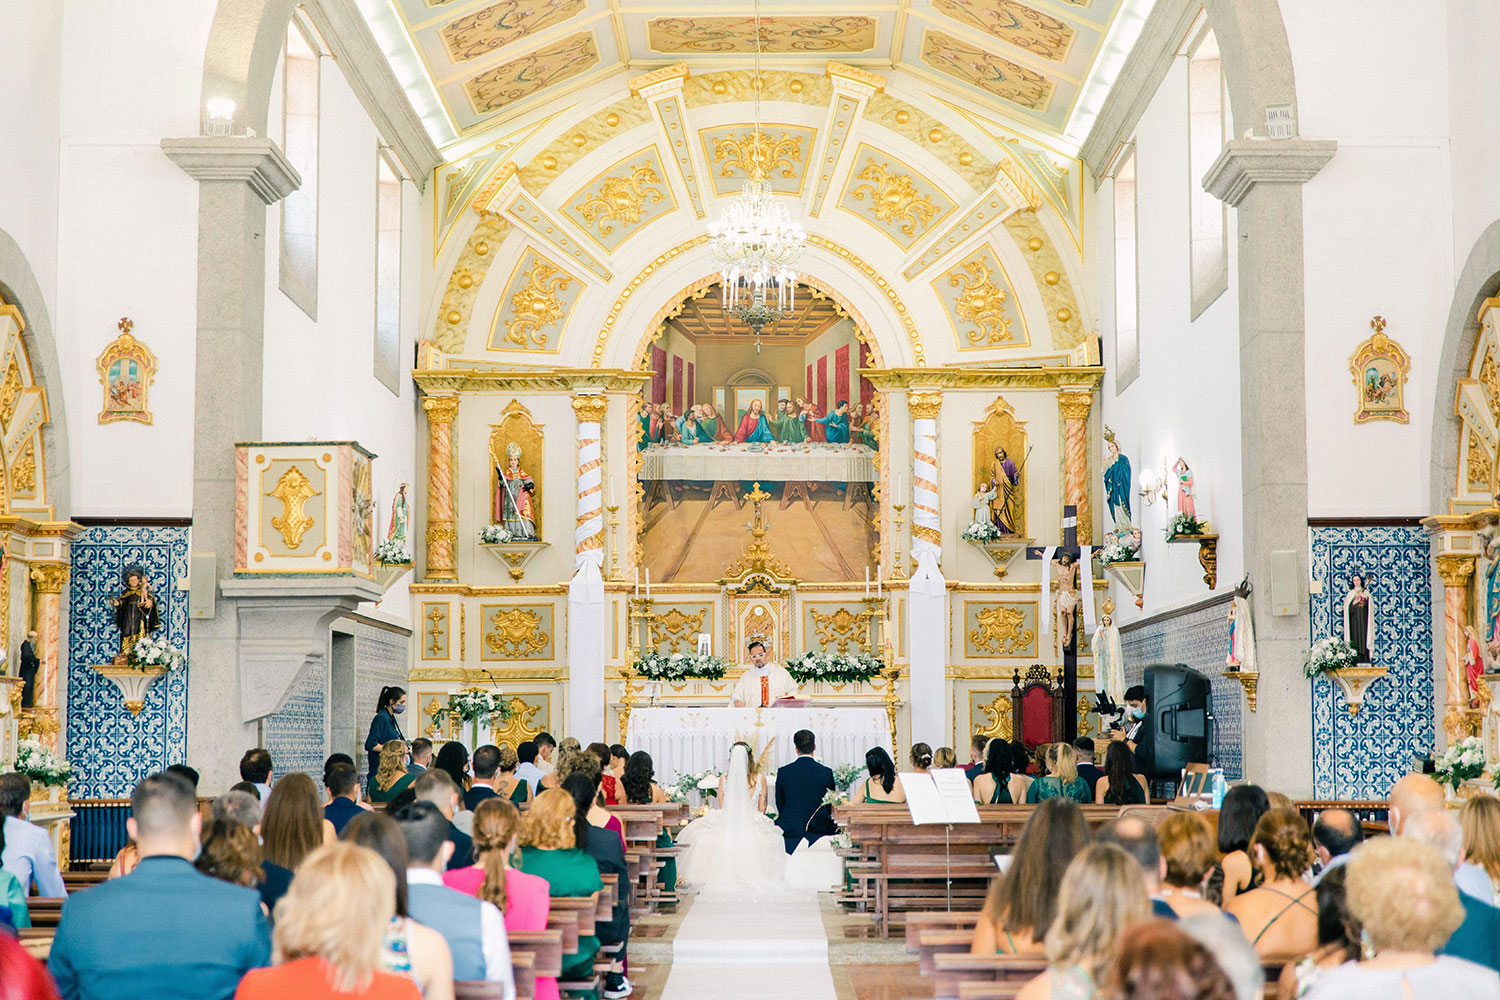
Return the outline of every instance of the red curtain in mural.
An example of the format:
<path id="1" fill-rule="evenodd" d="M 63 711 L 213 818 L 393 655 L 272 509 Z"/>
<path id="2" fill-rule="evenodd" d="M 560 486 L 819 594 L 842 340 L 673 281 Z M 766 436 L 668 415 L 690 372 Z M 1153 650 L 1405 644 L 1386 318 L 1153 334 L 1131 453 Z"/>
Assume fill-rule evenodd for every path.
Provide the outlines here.
<path id="1" fill-rule="evenodd" d="M 835 373 L 834 386 L 835 384 L 834 402 L 837 406 L 837 400 L 850 400 L 850 350 L 847 344 L 836 349 L 834 357 Z"/>
<path id="2" fill-rule="evenodd" d="M 690 407 L 697 402 L 695 391 L 695 366 L 693 362 L 687 363 L 686 384 L 686 404 Z"/>
<path id="3" fill-rule="evenodd" d="M 810 401 L 815 397 L 814 367 L 810 362 L 806 367 L 806 384 L 805 399 Z"/>
<path id="4" fill-rule="evenodd" d="M 873 401 L 875 393 L 873 384 L 866 378 L 862 376 L 859 379 L 859 402 L 862 410 L 865 405 Z M 859 347 L 859 366 L 862 371 L 870 367 L 870 352 L 867 344 L 861 343 Z"/>
<path id="5" fill-rule="evenodd" d="M 828 388 L 827 355 L 817 358 L 816 369 L 816 403 L 821 415 L 826 415 L 828 408 Z"/>
<path id="6" fill-rule="evenodd" d="M 684 371 L 684 359 L 680 356 L 673 356 L 672 385 L 672 410 L 674 414 L 680 414 L 682 410 Z"/>
<path id="7" fill-rule="evenodd" d="M 651 402 L 657 404 L 665 402 L 666 398 L 666 354 L 664 349 L 652 346 L 651 350 L 652 374 L 651 391 Z"/>

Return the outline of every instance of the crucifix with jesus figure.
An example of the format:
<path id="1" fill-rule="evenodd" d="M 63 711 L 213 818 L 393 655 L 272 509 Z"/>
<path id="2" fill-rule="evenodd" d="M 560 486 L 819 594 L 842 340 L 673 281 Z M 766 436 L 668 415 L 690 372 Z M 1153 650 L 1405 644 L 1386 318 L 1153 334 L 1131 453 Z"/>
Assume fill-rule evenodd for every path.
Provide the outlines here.
<path id="1" fill-rule="evenodd" d="M 1082 606 L 1080 582 L 1080 563 L 1082 552 L 1077 541 L 1077 508 L 1073 504 L 1063 507 L 1063 544 L 1053 547 L 1027 547 L 1026 554 L 1027 560 L 1051 560 L 1043 572 L 1055 574 L 1058 638 L 1063 660 L 1062 684 L 1064 702 L 1062 741 L 1071 742 L 1077 737 L 1077 646 L 1082 627 Z M 1051 615 L 1051 607 L 1040 607 L 1039 615 Z"/>

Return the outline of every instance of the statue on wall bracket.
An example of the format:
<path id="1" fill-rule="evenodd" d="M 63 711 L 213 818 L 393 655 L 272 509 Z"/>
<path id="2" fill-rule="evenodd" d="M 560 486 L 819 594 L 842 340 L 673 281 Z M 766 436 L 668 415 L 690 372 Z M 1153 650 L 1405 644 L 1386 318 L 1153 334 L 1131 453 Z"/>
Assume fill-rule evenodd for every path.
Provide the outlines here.
<path id="1" fill-rule="evenodd" d="M 1409 422 L 1409 414 L 1404 405 L 1404 384 L 1410 369 L 1410 359 L 1406 352 L 1385 334 L 1386 321 L 1379 315 L 1370 320 L 1372 336 L 1358 347 L 1349 361 L 1358 396 L 1358 404 L 1354 418 L 1356 425 L 1380 419 L 1405 424 Z"/>
<path id="2" fill-rule="evenodd" d="M 542 426 L 533 420 L 529 411 L 519 400 L 512 400 L 502 412 L 500 421 L 490 427 L 489 451 L 492 474 L 491 489 L 491 517 L 493 523 L 503 525 L 513 542 L 532 542 L 540 540 L 542 528 L 543 465 L 545 458 Z"/>
<path id="3" fill-rule="evenodd" d="M 518 443 L 510 441 L 505 450 L 506 465 L 497 468 L 498 480 L 493 514 L 496 522 L 502 524 L 515 540 L 531 541 L 537 538 L 536 521 L 533 509 L 532 497 L 536 489 L 535 481 L 520 464 L 522 449 Z"/>
<path id="4" fill-rule="evenodd" d="M 139 640 L 161 628 L 160 613 L 143 567 L 136 563 L 125 567 L 123 575 L 124 591 L 108 599 L 113 611 L 115 624 L 120 634 L 120 649 L 114 660 L 115 665 L 129 664 L 132 651 Z"/>

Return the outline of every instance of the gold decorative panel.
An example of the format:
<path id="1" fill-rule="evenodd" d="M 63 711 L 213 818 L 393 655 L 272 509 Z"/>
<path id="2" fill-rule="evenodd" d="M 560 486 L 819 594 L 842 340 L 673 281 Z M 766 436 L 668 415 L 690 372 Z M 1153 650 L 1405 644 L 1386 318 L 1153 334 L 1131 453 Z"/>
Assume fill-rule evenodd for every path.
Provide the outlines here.
<path id="1" fill-rule="evenodd" d="M 862 15 L 839 15 L 834 16 L 764 16 L 760 19 L 762 50 L 767 53 L 800 53 L 823 54 L 869 52 L 876 44 L 876 20 Z M 755 50 L 755 20 L 751 15 L 653 18 L 646 23 L 649 48 L 661 53 L 749 53 Z"/>
<path id="2" fill-rule="evenodd" d="M 657 149 L 651 146 L 622 159 L 597 175 L 562 205 L 561 211 L 607 253 L 612 253 L 618 246 L 653 222 L 674 212 L 677 206 Z"/>
<path id="3" fill-rule="evenodd" d="M 654 613 L 648 624 L 650 647 L 664 654 L 680 653 L 691 654 L 696 650 L 697 636 L 700 632 L 715 635 L 714 606 L 710 603 L 684 603 L 664 606 Z"/>
<path id="4" fill-rule="evenodd" d="M 964 259 L 937 276 L 931 284 L 944 307 L 944 314 L 953 330 L 960 349 L 985 349 L 999 347 L 1027 347 L 1031 343 L 1024 315 L 1019 308 L 1013 285 L 993 246 L 983 244 Z"/>
<path id="5" fill-rule="evenodd" d="M 921 59 L 928 67 L 1030 111 L 1041 112 L 1048 110 L 1056 83 L 1052 78 L 1008 60 L 981 47 L 940 31 L 928 30 L 923 33 Z"/>
<path id="6" fill-rule="evenodd" d="M 521 255 L 502 292 L 490 330 L 488 349 L 498 351 L 527 351 L 556 353 L 574 306 L 585 287 L 584 283 L 533 248 L 527 247 Z"/>
<path id="7" fill-rule="evenodd" d="M 493 112 L 560 82 L 581 74 L 600 62 L 598 45 L 592 32 L 585 30 L 475 76 L 464 83 L 464 90 L 474 111 L 479 114 Z"/>
<path id="8" fill-rule="evenodd" d="M 504 46 L 527 37 L 586 10 L 585 0 L 502 0 L 441 26 L 439 35 L 450 59 L 456 64 L 486 55 Z"/>
<path id="9" fill-rule="evenodd" d="M 1468 434 L 1468 442 L 1466 468 L 1468 485 L 1473 488 L 1484 489 L 1488 487 L 1493 477 L 1493 463 L 1489 452 L 1478 434 L 1471 429 Z"/>
<path id="10" fill-rule="evenodd" d="M 1064 62 L 1078 33 L 1076 28 L 1068 22 L 1013 0 L 932 0 L 934 10 L 1039 57 L 1056 62 Z"/>
<path id="11" fill-rule="evenodd" d="M 261 479 L 263 497 L 274 502 L 262 504 L 263 520 L 262 538 L 270 543 L 271 555 L 296 555 L 306 539 L 311 552 L 324 545 L 326 526 L 319 524 L 315 513 L 322 513 L 321 505 L 310 509 L 308 503 L 323 494 L 326 487 L 326 473 L 313 462 L 283 461 L 270 463 Z"/>
<path id="12" fill-rule="evenodd" d="M 969 692 L 969 733 L 1007 741 L 1013 739 L 1013 706 L 1008 689 L 1000 691 L 984 691 L 974 690 Z M 955 733 L 955 741 L 958 746 L 964 746 L 966 742 Z"/>
<path id="13" fill-rule="evenodd" d="M 851 172 L 838 204 L 839 208 L 868 222 L 904 249 L 908 249 L 929 232 L 933 225 L 954 211 L 957 206 L 936 185 L 905 163 L 862 142 L 854 152 Z"/>
<path id="14" fill-rule="evenodd" d="M 775 193 L 800 195 L 806 173 L 807 159 L 811 154 L 816 136 L 815 129 L 790 124 L 762 123 L 758 140 L 753 125 L 745 124 L 699 130 L 699 138 L 715 191 L 719 195 L 737 194 L 758 160 L 762 175 Z"/>
<path id="15" fill-rule="evenodd" d="M 861 601 L 852 600 L 843 602 L 807 602 L 802 604 L 803 614 L 802 648 L 807 651 L 835 654 L 873 654 L 871 621 L 865 614 L 866 608 Z"/>
<path id="16" fill-rule="evenodd" d="M 422 622 L 420 659 L 425 660 L 446 660 L 450 658 L 451 605 L 446 602 L 421 602 L 421 614 Z"/>
<path id="17" fill-rule="evenodd" d="M 373 456 L 355 442 L 237 443 L 235 454 L 235 535 L 234 570 L 236 574 L 347 574 L 373 578 Z"/>
<path id="18" fill-rule="evenodd" d="M 481 661 L 532 660 L 550 660 L 555 658 L 554 606 L 550 604 L 518 605 L 482 604 L 480 608 L 481 629 L 480 656 Z"/>
<path id="19" fill-rule="evenodd" d="M 1010 657 L 1036 658 L 1037 652 L 1037 605 L 1033 602 L 993 602 L 965 601 L 963 619 L 963 654 L 965 659 L 980 659 Z"/>

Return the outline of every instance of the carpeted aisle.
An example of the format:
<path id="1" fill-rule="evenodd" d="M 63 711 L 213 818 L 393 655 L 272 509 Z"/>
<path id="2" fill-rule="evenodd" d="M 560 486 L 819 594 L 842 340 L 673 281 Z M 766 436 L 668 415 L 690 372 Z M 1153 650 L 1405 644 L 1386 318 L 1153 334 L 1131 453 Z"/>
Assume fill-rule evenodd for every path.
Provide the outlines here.
<path id="1" fill-rule="evenodd" d="M 673 939 L 671 967 L 661 1000 L 780 998 L 787 1000 L 835 1000 L 827 940 L 816 890 L 788 890 L 750 898 L 696 898 Z"/>

